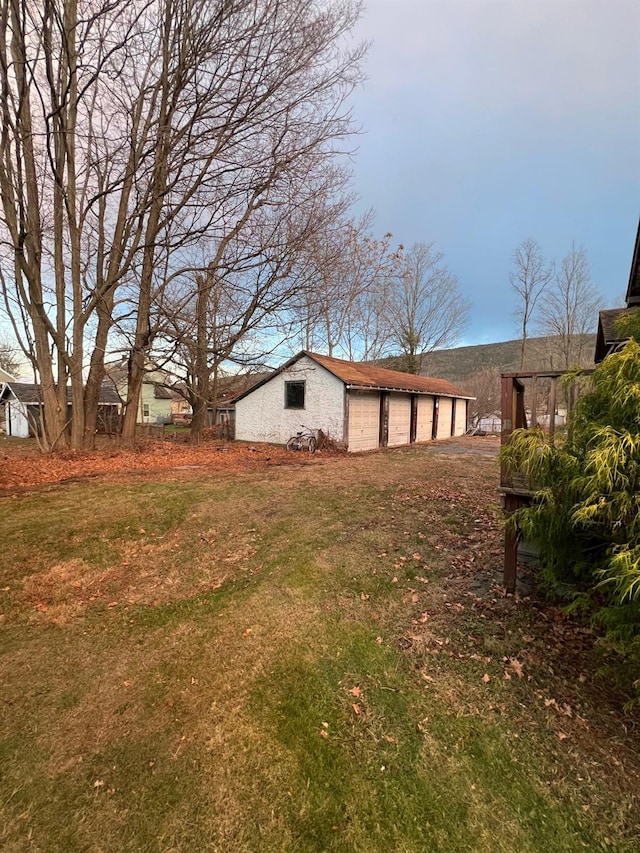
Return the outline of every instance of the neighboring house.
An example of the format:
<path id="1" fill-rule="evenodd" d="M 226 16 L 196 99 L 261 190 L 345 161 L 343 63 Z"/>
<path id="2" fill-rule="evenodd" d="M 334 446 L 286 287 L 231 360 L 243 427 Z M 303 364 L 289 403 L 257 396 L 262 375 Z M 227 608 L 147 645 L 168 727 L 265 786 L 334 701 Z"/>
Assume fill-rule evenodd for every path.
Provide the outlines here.
<path id="1" fill-rule="evenodd" d="M 3 397 L 5 388 L 8 383 L 16 381 L 14 377 L 7 371 L 0 367 L 0 433 L 7 431 L 6 412 L 6 405 Z"/>
<path id="2" fill-rule="evenodd" d="M 284 443 L 304 425 L 312 429 L 321 429 L 349 451 L 363 451 L 385 446 L 395 446 L 464 434 L 466 430 L 468 400 L 473 399 L 448 381 L 398 372 L 302 351 L 256 385 L 235 398 L 236 418 L 235 435 L 238 440 Z"/>
<path id="3" fill-rule="evenodd" d="M 168 385 L 168 376 L 162 371 L 151 367 L 145 372 L 138 406 L 136 422 L 142 424 L 171 424 L 172 407 L 175 402 L 183 399 L 179 393 L 171 389 Z M 127 367 L 126 361 L 106 366 L 105 387 L 114 387 L 123 405 L 127 398 Z"/>
<path id="4" fill-rule="evenodd" d="M 616 329 L 616 321 L 622 316 L 640 307 L 640 221 L 639 221 L 625 301 L 626 308 L 604 310 L 600 312 L 597 336 L 596 341 L 595 362 L 600 363 L 609 354 L 616 351 L 625 342 L 625 338 L 620 336 Z"/>
<path id="5" fill-rule="evenodd" d="M 4 428 L 8 436 L 23 438 L 35 435 L 40 425 L 42 406 L 40 386 L 30 383 L 11 382 L 4 385 L 0 398 L 0 402 L 4 405 L 5 419 Z M 101 392 L 98 407 L 98 415 L 97 432 L 116 432 L 118 428 L 120 403 L 118 396 L 113 389 L 103 388 Z M 70 420 L 71 416 L 71 387 L 67 391 L 67 402 Z"/>

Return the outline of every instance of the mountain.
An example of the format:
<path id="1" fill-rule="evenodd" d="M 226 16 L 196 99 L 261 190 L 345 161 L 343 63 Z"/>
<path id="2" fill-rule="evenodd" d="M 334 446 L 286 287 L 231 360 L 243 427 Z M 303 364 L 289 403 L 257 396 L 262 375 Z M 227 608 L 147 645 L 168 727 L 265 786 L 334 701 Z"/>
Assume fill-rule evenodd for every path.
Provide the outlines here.
<path id="1" fill-rule="evenodd" d="M 423 356 L 422 374 L 445 379 L 454 383 L 463 383 L 480 370 L 487 368 L 497 368 L 502 372 L 515 371 L 520 370 L 520 359 L 521 339 L 434 351 Z M 561 370 L 561 361 L 558 349 L 558 339 L 554 337 L 537 337 L 527 339 L 526 357 L 523 369 L 527 371 Z M 596 338 L 595 334 L 575 336 L 575 348 L 582 350 L 581 367 L 593 367 Z M 402 357 L 392 357 L 379 362 L 380 366 L 403 370 Z"/>

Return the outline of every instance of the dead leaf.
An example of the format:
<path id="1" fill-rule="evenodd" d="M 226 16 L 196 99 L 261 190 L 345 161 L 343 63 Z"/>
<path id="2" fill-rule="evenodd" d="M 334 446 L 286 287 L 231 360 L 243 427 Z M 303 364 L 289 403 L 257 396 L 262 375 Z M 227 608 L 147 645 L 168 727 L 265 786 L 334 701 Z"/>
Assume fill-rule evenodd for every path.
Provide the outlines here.
<path id="1" fill-rule="evenodd" d="M 413 604 L 419 603 L 418 602 L 419 598 L 418 593 L 414 591 L 411 596 L 411 600 Z"/>
<path id="2" fill-rule="evenodd" d="M 369 594 L 366 594 L 363 590 L 360 595 L 361 600 L 365 601 L 368 600 L 369 600 L 370 596 Z"/>
<path id="3" fill-rule="evenodd" d="M 563 740 L 568 738 L 569 736 L 565 733 L 561 731 L 557 731 L 556 734 L 559 740 Z"/>
<path id="4" fill-rule="evenodd" d="M 486 673 L 485 673 L 482 678 L 482 680 L 485 684 L 489 682 L 490 680 L 490 676 Z"/>
<path id="5" fill-rule="evenodd" d="M 414 560 L 421 560 L 422 558 L 421 554 L 416 552 L 412 556 Z"/>
<path id="6" fill-rule="evenodd" d="M 361 689 L 357 686 L 355 686 L 348 691 L 350 695 L 354 696 L 355 698 L 359 698 L 361 695 Z"/>
<path id="7" fill-rule="evenodd" d="M 245 637 L 247 637 L 251 635 L 252 633 L 252 628 L 249 628 L 242 632 L 242 636 Z"/>
<path id="8" fill-rule="evenodd" d="M 321 729 L 319 732 L 320 736 L 326 739 L 329 737 L 328 733 L 325 729 Z"/>
<path id="9" fill-rule="evenodd" d="M 376 643 L 378 644 L 382 644 L 383 640 L 382 637 L 378 636 L 377 638 L 376 636 Z"/>
<path id="10" fill-rule="evenodd" d="M 356 715 L 356 716 L 360 716 L 362 713 L 362 707 L 357 703 L 352 703 L 351 707 Z"/>
<path id="11" fill-rule="evenodd" d="M 98 779 L 93 783 L 93 788 L 96 789 L 100 788 L 104 786 L 104 780 L 100 779 Z"/>
<path id="12" fill-rule="evenodd" d="M 511 668 L 519 678 L 523 678 L 523 668 L 521 663 L 515 658 L 509 658 L 509 664 Z"/>
<path id="13" fill-rule="evenodd" d="M 390 743 L 396 743 L 396 739 L 392 736 L 388 735 L 384 735 L 384 740 Z"/>

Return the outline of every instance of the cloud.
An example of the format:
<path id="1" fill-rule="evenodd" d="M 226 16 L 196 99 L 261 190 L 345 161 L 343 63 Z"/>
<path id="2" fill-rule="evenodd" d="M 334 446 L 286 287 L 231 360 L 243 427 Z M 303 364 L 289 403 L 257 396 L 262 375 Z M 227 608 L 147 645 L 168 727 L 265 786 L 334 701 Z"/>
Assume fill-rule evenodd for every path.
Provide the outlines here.
<path id="1" fill-rule="evenodd" d="M 463 105 L 474 112 L 493 111 L 500 113 L 525 108 L 542 117 L 564 120 L 567 115 L 600 108 L 610 113 L 624 105 L 637 113 L 640 88 L 638 70 L 640 19 L 640 5 L 634 0 L 393 0 L 369 0 L 361 31 L 364 36 L 373 39 L 369 62 L 370 88 L 383 98 L 409 90 L 433 103 L 453 112 Z"/>

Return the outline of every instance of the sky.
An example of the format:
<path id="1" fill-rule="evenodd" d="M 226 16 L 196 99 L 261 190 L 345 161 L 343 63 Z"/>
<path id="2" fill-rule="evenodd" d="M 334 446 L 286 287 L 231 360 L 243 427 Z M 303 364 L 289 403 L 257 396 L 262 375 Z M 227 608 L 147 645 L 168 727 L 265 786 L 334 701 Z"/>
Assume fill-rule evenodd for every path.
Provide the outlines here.
<path id="1" fill-rule="evenodd" d="M 354 116 L 364 132 L 357 138 L 353 167 L 359 209 L 374 208 L 377 236 L 391 231 L 396 243 L 434 242 L 472 305 L 471 323 L 460 344 L 481 344 L 518 337 L 514 315 L 517 300 L 509 285 L 510 258 L 518 244 L 530 236 L 538 241 L 547 257 L 560 259 L 575 244 L 585 249 L 604 308 L 623 305 L 640 211 L 640 3 L 636 0 L 365 0 L 366 8 L 354 36 L 371 42 L 366 65 L 366 81 L 353 96 Z"/>

